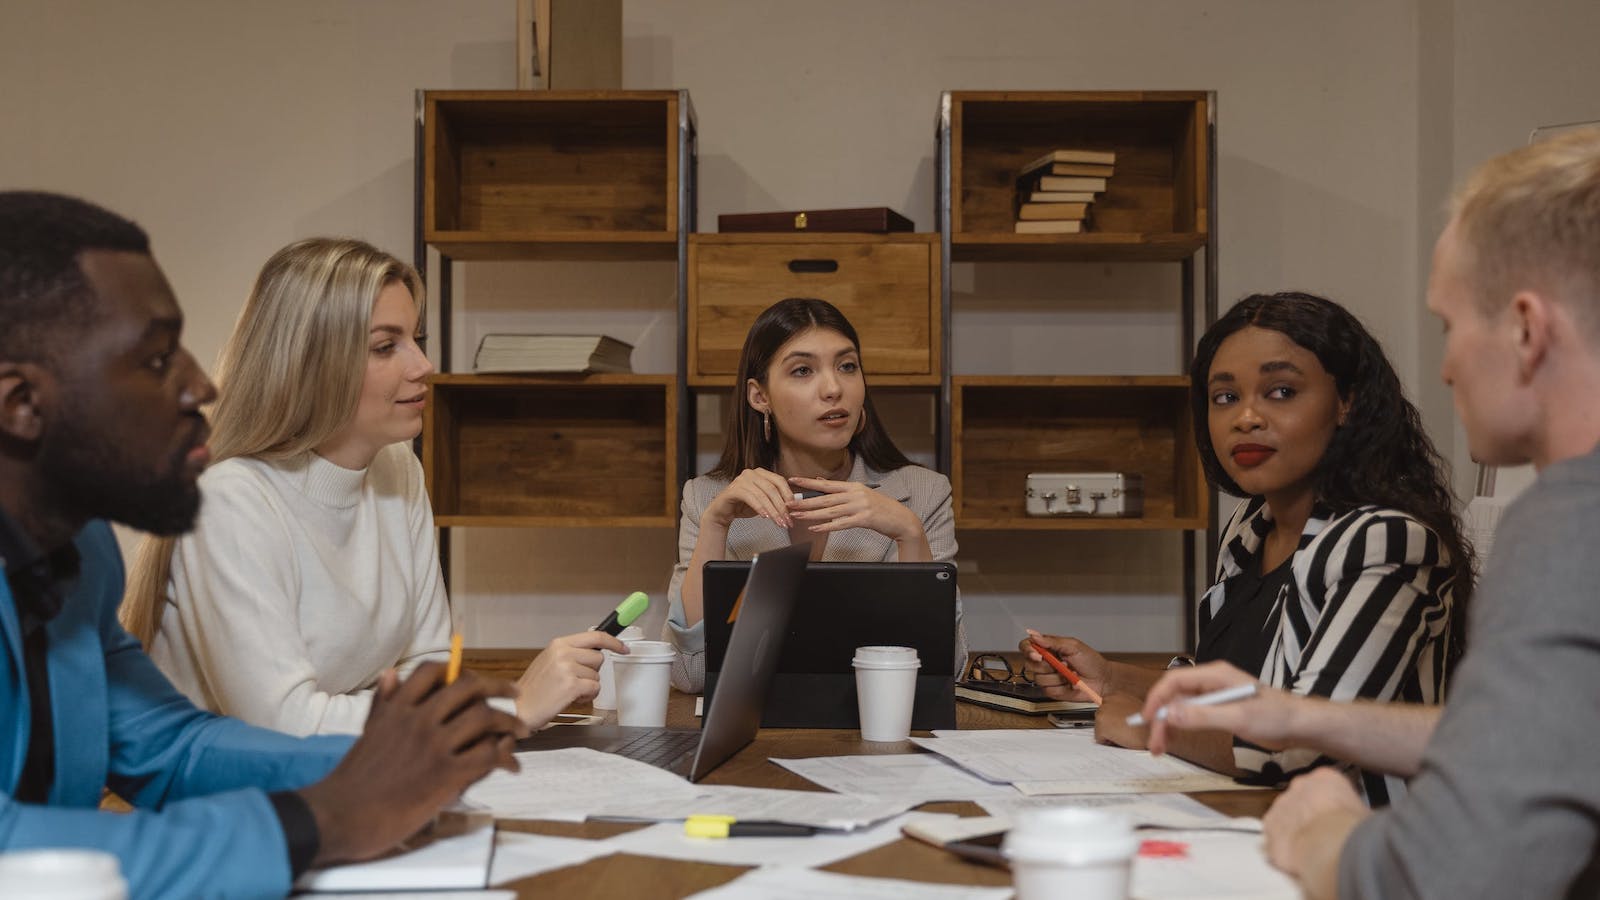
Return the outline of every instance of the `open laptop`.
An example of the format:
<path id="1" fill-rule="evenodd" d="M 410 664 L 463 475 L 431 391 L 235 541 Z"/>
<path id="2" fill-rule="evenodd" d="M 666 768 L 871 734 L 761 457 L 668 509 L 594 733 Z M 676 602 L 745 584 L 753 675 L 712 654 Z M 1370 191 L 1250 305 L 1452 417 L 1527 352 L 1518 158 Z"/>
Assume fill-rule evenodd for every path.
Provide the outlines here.
<path id="1" fill-rule="evenodd" d="M 800 584 L 800 595 L 764 706 L 762 727 L 857 728 L 859 717 L 852 660 L 857 646 L 884 645 L 916 647 L 921 662 L 913 707 L 912 729 L 923 730 L 955 728 L 955 647 L 957 582 L 953 563 L 814 563 L 807 566 Z M 726 617 L 751 573 L 750 562 L 716 561 L 705 564 L 702 592 L 706 624 L 706 695 L 710 703 L 720 698 L 729 672 L 733 645 Z"/>
<path id="2" fill-rule="evenodd" d="M 732 603 L 722 609 L 722 627 L 731 631 L 723 658 L 726 689 L 707 700 L 701 729 L 630 727 L 611 725 L 554 727 L 518 742 L 518 751 L 584 747 L 627 756 L 685 776 L 696 783 L 754 739 L 761 722 L 762 704 L 775 671 L 811 545 L 801 544 L 762 553 L 749 566 L 749 580 L 733 624 L 728 624 Z"/>

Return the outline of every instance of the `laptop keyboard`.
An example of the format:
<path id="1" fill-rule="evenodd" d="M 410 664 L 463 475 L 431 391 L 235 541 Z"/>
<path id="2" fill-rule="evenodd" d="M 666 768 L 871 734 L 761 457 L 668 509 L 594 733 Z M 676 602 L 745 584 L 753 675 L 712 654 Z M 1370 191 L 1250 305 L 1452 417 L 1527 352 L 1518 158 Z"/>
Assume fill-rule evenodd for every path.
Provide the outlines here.
<path id="1" fill-rule="evenodd" d="M 641 735 L 625 742 L 611 751 L 621 756 L 665 769 L 674 770 L 687 767 L 687 759 L 697 747 L 701 736 L 697 731 L 661 731 Z"/>

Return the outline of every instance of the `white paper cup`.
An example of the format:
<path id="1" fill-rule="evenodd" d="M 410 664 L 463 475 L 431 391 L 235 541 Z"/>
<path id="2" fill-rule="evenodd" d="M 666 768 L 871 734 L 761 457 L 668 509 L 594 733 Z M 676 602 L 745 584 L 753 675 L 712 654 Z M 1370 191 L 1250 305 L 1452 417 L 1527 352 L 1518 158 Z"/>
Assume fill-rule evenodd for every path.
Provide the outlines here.
<path id="1" fill-rule="evenodd" d="M 126 900 L 128 891 L 116 857 L 106 852 L 75 849 L 41 849 L 0 854 L 0 896 L 12 900 Z"/>
<path id="2" fill-rule="evenodd" d="M 613 659 L 618 725 L 656 727 L 665 726 L 668 696 L 670 687 L 670 668 L 674 658 L 673 646 L 667 642 L 639 640 L 630 642 L 628 655 L 616 655 Z"/>
<path id="3" fill-rule="evenodd" d="M 915 648 L 903 647 L 870 646 L 857 648 L 853 664 L 855 668 L 862 740 L 889 742 L 906 740 L 909 736 L 919 662 Z"/>
<path id="4" fill-rule="evenodd" d="M 616 700 L 613 659 L 617 655 L 606 649 L 603 653 L 603 661 L 599 671 L 599 690 L 592 703 L 593 708 L 599 710 L 613 710 L 617 708 Z M 617 635 L 618 639 L 627 645 L 644 638 L 644 633 L 639 627 L 630 625 Z"/>
<path id="5" fill-rule="evenodd" d="M 1097 809 L 1067 806 L 1019 813 L 1001 848 L 1010 863 L 1017 900 L 1054 900 L 1068 896 L 1076 900 L 1123 900 L 1128 897 L 1133 861 L 1140 844 L 1128 819 Z"/>

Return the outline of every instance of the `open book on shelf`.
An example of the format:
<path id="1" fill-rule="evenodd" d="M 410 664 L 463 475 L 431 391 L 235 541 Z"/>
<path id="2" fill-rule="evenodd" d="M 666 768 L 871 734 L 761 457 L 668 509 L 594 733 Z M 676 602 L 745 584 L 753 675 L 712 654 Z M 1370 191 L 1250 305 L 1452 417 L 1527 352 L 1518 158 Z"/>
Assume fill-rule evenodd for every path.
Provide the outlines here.
<path id="1" fill-rule="evenodd" d="M 474 371 L 481 373 L 546 373 L 631 372 L 632 345 L 604 335 L 571 335 L 490 333 L 481 339 L 474 361 Z"/>

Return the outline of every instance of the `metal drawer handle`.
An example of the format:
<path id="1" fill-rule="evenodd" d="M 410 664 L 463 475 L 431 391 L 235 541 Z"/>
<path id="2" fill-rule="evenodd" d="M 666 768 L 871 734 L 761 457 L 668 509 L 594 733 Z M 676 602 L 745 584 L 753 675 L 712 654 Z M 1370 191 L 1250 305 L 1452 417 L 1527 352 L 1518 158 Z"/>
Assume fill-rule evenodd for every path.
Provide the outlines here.
<path id="1" fill-rule="evenodd" d="M 832 259 L 792 259 L 787 265 L 790 271 L 796 273 L 833 273 L 838 271 L 839 265 L 837 261 Z"/>

